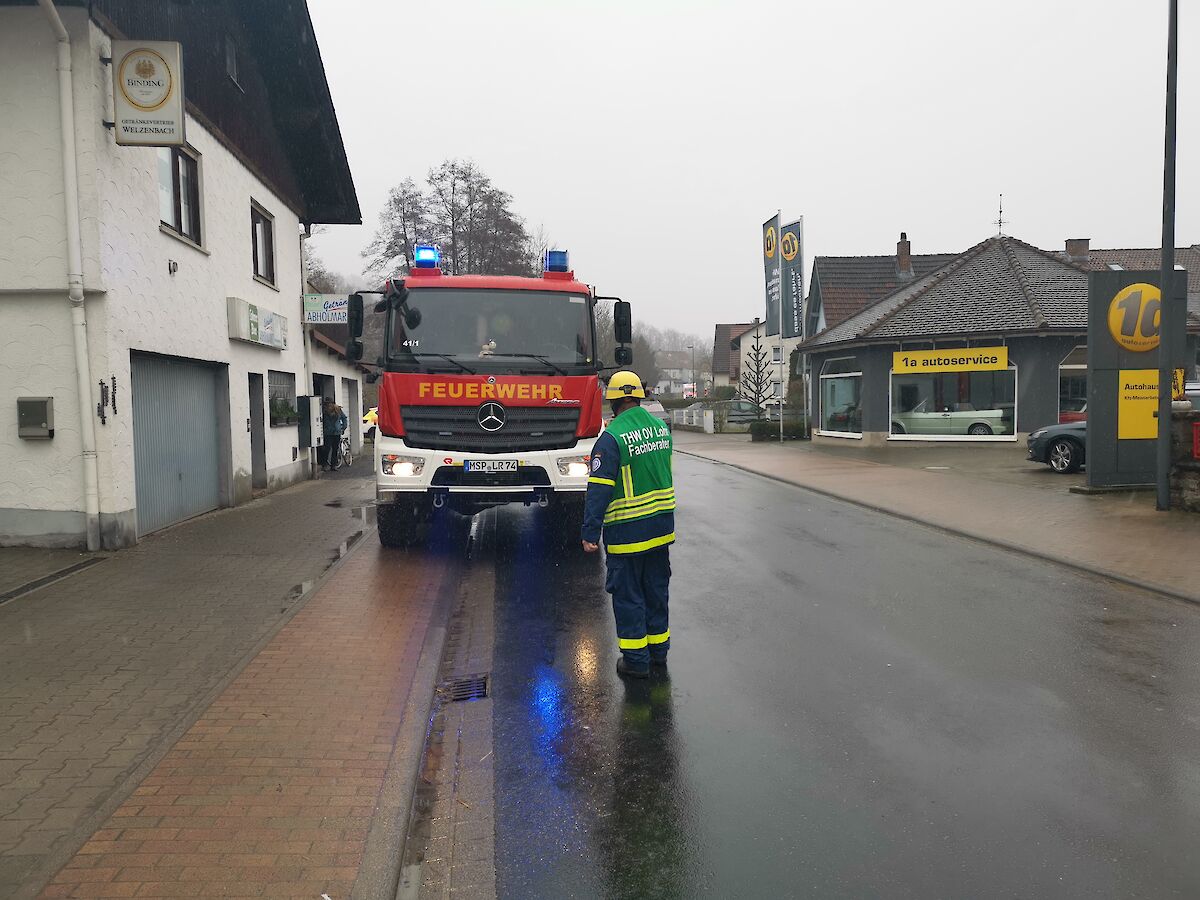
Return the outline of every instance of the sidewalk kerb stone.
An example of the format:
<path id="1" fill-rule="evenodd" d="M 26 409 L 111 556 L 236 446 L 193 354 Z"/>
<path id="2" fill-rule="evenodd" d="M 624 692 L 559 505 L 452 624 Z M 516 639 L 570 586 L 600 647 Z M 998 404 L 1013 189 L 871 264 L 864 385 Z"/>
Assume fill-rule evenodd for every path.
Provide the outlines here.
<path id="1" fill-rule="evenodd" d="M 447 624 L 456 587 L 455 579 L 446 577 L 442 585 L 405 705 L 401 729 L 389 763 L 369 832 L 361 864 L 351 892 L 351 900 L 370 900 L 395 897 L 400 882 L 404 848 L 417 781 L 434 702 L 435 690 L 446 642 Z"/>

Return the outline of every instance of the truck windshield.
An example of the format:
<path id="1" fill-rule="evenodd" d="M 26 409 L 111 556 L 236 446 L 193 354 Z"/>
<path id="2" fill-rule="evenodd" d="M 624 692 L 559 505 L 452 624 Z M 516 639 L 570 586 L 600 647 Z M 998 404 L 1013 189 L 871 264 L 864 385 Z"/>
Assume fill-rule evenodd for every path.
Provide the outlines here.
<path id="1" fill-rule="evenodd" d="M 471 371 L 527 371 L 531 369 L 566 371 L 595 368 L 589 308 L 586 296 L 562 292 L 440 289 L 411 289 L 405 308 L 391 313 L 390 364 L 400 368 L 465 368 Z"/>

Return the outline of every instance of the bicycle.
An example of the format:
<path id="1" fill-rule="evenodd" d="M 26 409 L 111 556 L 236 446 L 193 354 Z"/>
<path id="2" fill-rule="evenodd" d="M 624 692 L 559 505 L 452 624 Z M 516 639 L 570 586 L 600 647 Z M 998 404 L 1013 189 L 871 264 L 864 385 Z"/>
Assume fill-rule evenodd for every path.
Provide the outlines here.
<path id="1" fill-rule="evenodd" d="M 352 466 L 353 458 L 350 439 L 348 435 L 343 435 L 340 442 L 338 458 L 340 463 L 348 467 Z"/>

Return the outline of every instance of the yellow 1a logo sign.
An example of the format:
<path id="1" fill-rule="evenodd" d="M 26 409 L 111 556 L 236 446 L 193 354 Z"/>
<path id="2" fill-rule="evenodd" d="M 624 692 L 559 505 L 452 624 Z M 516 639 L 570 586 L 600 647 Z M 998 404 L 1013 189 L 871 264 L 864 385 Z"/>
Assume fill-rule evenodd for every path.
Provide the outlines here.
<path id="1" fill-rule="evenodd" d="M 1159 287 L 1146 283 L 1136 283 L 1123 288 L 1113 298 L 1108 309 L 1108 328 L 1113 339 L 1124 349 L 1135 352 L 1144 352 L 1156 349 L 1160 342 L 1161 312 L 1161 293 Z"/>

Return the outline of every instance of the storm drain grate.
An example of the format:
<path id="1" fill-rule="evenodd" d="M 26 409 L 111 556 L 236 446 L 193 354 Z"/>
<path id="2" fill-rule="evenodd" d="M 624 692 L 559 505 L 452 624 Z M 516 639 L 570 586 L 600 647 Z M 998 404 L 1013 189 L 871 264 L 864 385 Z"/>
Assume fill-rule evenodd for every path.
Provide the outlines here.
<path id="1" fill-rule="evenodd" d="M 443 683 L 438 691 L 446 702 L 456 702 L 482 699 L 488 696 L 489 679 L 488 675 L 473 675 L 452 679 Z"/>

